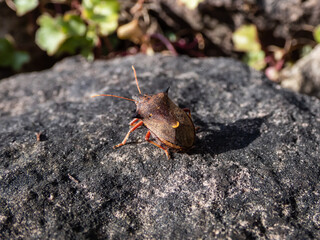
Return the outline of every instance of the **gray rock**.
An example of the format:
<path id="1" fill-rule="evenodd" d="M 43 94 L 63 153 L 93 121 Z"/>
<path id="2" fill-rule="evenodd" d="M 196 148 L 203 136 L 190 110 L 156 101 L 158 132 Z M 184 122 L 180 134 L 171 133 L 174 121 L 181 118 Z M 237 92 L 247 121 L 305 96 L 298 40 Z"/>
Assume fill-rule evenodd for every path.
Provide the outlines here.
<path id="1" fill-rule="evenodd" d="M 192 59 L 185 57 L 165 57 L 157 55 L 153 57 L 139 55 L 108 61 L 85 62 L 82 58 L 71 58 L 64 60 L 48 71 L 15 76 L 0 82 L 0 239 L 13 239 L 126 239 L 193 239 L 202 238 L 227 239 L 320 239 L 320 175 L 320 100 L 284 90 L 269 81 L 261 74 L 236 61 L 222 58 Z M 195 146 L 189 153 L 174 153 L 172 160 L 167 160 L 163 151 L 143 140 L 147 129 L 142 129 L 132 134 L 127 145 L 115 150 L 111 147 L 123 140 L 135 105 L 131 102 L 109 97 L 89 98 L 94 93 L 109 93 L 130 97 L 138 93 L 131 68 L 132 63 L 136 68 L 143 93 L 156 93 L 170 85 L 170 97 L 181 106 L 190 108 L 195 124 L 200 127 Z M 37 142 L 35 133 L 43 133 Z"/>
<path id="2" fill-rule="evenodd" d="M 320 71 L 319 73 L 320 65 L 320 43 L 306 56 L 298 60 L 296 64 L 291 67 L 287 67 L 282 70 L 280 74 L 280 81 L 282 86 L 289 89 L 310 95 L 316 96 L 316 97 L 320 98 Z"/>

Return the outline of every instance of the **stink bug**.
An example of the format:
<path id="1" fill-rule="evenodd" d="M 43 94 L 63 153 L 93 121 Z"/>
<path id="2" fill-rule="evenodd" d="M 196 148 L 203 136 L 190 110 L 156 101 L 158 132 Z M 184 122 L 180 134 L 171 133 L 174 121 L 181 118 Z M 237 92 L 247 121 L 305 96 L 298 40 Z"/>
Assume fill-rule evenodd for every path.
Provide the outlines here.
<path id="1" fill-rule="evenodd" d="M 136 105 L 136 112 L 133 120 L 129 124 L 131 127 L 127 134 L 121 143 L 113 147 L 116 148 L 122 146 L 126 143 L 129 136 L 132 132 L 143 125 L 145 125 L 148 131 L 145 137 L 145 140 L 164 150 L 168 159 L 170 158 L 169 149 L 180 151 L 185 151 L 189 149 L 193 146 L 195 139 L 195 128 L 191 116 L 190 109 L 180 109 L 168 96 L 169 87 L 166 91 L 152 95 L 142 94 L 138 82 L 135 69 L 132 66 L 139 95 L 135 99 L 131 99 L 114 95 L 106 94 L 95 95 L 91 97 L 103 96 L 107 96 L 119 98 L 134 102 Z M 149 140 L 151 135 L 156 141 Z"/>

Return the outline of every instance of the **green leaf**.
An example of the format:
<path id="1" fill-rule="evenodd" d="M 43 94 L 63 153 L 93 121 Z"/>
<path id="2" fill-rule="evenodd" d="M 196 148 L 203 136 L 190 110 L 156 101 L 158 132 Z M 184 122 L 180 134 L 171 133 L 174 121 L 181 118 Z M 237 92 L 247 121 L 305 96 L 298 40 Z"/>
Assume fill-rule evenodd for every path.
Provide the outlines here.
<path id="1" fill-rule="evenodd" d="M 83 18 L 89 22 L 89 25 L 92 25 L 96 27 L 96 32 L 101 35 L 106 36 L 113 32 L 117 28 L 118 24 L 118 18 L 119 4 L 117 0 L 83 0 L 82 3 L 83 8 L 82 13 Z"/>
<path id="2" fill-rule="evenodd" d="M 95 26 L 89 25 L 87 30 L 86 37 L 87 39 L 91 40 L 94 46 L 98 44 L 99 40 L 99 36 L 97 35 Z"/>
<path id="3" fill-rule="evenodd" d="M 12 65 L 11 65 L 14 70 L 16 71 L 20 70 L 22 66 L 26 63 L 30 61 L 30 57 L 28 53 L 20 51 L 15 51 L 13 55 L 13 60 Z"/>
<path id="4" fill-rule="evenodd" d="M 116 30 L 116 29 L 118 25 L 118 15 L 113 15 L 109 17 L 107 21 L 101 22 L 98 24 L 99 28 L 99 33 L 104 36 L 108 35 Z"/>
<path id="5" fill-rule="evenodd" d="M 0 66 L 3 67 L 10 67 L 14 70 L 17 71 L 21 69 L 22 65 L 29 61 L 30 60 L 30 56 L 25 52 L 21 51 L 17 51 L 8 39 L 4 38 L 0 38 Z"/>
<path id="6" fill-rule="evenodd" d="M 265 56 L 265 52 L 261 50 L 260 51 L 256 51 L 248 52 L 246 53 L 243 60 L 250 66 L 257 70 L 261 70 L 265 68 L 266 67 Z"/>
<path id="7" fill-rule="evenodd" d="M 257 30 L 255 25 L 244 25 L 238 29 L 234 32 L 232 37 L 234 45 L 234 49 L 237 51 L 247 52 L 252 51 L 257 51 L 261 50 L 261 46 L 259 41 L 258 36 Z"/>
<path id="8" fill-rule="evenodd" d="M 320 42 L 320 25 L 319 25 L 314 29 L 313 34 L 315 39 L 319 44 Z"/>
<path id="9" fill-rule="evenodd" d="M 47 51 L 48 55 L 52 55 L 55 54 L 61 45 L 67 38 L 67 34 L 63 29 L 63 23 L 61 15 L 53 19 L 50 15 L 44 14 L 39 17 L 37 21 L 40 26 L 36 33 L 36 42 L 39 47 L 44 50 Z"/>
<path id="10" fill-rule="evenodd" d="M 58 52 L 62 53 L 59 49 L 64 43 L 64 42 L 70 38 L 77 37 L 85 36 L 87 28 L 83 20 L 78 16 L 70 13 L 66 13 L 62 18 L 62 16 L 58 16 L 54 18 L 46 14 L 43 15 L 38 18 L 38 23 L 40 27 L 36 33 L 36 42 L 39 46 L 43 50 L 47 51 L 48 55 L 52 55 Z M 75 52 L 73 44 L 67 43 L 63 50 L 71 53 Z M 81 45 L 83 43 L 78 43 L 77 46 Z"/>
<path id="11" fill-rule="evenodd" d="M 92 48 L 86 47 L 88 48 L 83 48 L 81 51 L 81 55 L 85 57 L 88 61 L 93 61 L 94 59 L 94 55 L 92 51 Z"/>
<path id="12" fill-rule="evenodd" d="M 84 22 L 81 18 L 80 16 L 75 15 L 68 13 L 66 13 L 63 18 L 64 24 L 63 23 L 64 31 L 70 36 L 82 36 L 85 34 L 86 30 L 86 26 Z"/>
<path id="13" fill-rule="evenodd" d="M 0 38 L 0 66 L 5 67 L 9 67 L 11 65 L 12 59 L 12 55 L 14 51 L 14 49 L 12 45 L 8 40 L 4 38 Z"/>
<path id="14" fill-rule="evenodd" d="M 60 46 L 58 53 L 61 53 L 66 52 L 72 54 L 78 53 L 76 52 L 83 49 L 88 49 L 92 50 L 94 46 L 94 44 L 92 40 L 87 38 L 84 36 L 74 36 L 69 38 Z"/>
<path id="15" fill-rule="evenodd" d="M 17 11 L 17 15 L 20 16 L 21 16 L 30 11 L 34 9 L 38 6 L 39 2 L 38 0 L 14 0 L 14 3 L 16 7 Z"/>

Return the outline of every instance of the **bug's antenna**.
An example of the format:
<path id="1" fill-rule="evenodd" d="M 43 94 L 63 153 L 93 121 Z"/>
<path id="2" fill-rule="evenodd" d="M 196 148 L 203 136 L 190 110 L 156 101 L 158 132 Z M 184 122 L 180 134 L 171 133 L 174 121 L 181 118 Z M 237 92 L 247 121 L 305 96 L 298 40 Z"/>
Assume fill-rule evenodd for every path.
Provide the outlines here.
<path id="1" fill-rule="evenodd" d="M 137 87 L 140 95 L 142 94 L 140 89 L 138 83 L 136 72 L 136 71 L 133 65 L 132 64 L 132 69 L 133 69 L 136 82 Z"/>
<path id="2" fill-rule="evenodd" d="M 131 99 L 119 96 L 107 94 L 102 94 L 98 95 L 94 95 L 90 97 L 94 98 L 93 97 L 103 96 L 107 96 L 119 98 L 130 101 L 136 102 L 136 100 Z"/>

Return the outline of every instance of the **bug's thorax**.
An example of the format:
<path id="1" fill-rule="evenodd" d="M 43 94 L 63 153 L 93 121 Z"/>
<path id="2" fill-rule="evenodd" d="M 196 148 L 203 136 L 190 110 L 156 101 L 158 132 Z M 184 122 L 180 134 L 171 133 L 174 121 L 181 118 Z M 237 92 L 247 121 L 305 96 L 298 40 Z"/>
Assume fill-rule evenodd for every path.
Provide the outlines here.
<path id="1" fill-rule="evenodd" d="M 142 120 L 144 125 L 165 145 L 175 149 L 181 150 L 190 148 L 193 144 L 194 140 L 195 131 L 193 123 L 190 117 L 186 113 L 183 109 L 179 108 L 168 96 L 168 92 L 162 92 L 152 95 L 142 95 L 137 98 L 135 102 L 137 106 L 136 113 L 136 117 Z"/>
<path id="2" fill-rule="evenodd" d="M 153 116 L 159 116 L 168 115 L 169 113 L 168 105 L 170 100 L 167 93 L 156 93 L 158 94 L 150 95 L 146 95 L 148 94 L 138 96 L 136 99 L 136 109 L 137 117 L 143 120 L 149 119 Z"/>

